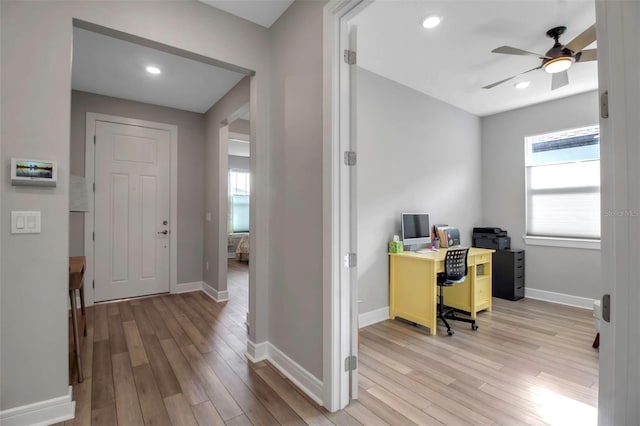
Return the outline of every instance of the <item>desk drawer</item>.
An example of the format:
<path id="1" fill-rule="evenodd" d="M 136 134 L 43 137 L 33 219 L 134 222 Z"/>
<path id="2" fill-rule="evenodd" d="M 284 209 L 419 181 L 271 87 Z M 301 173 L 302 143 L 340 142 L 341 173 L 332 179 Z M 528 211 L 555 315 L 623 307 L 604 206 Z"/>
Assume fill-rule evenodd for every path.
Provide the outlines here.
<path id="1" fill-rule="evenodd" d="M 475 258 L 475 264 L 477 265 L 485 263 L 489 263 L 491 259 L 491 254 L 482 254 L 480 255 L 476 255 Z"/>
<path id="2" fill-rule="evenodd" d="M 477 279 L 475 285 L 475 293 L 476 305 L 485 302 L 489 301 L 491 297 L 491 282 L 487 277 L 485 278 Z"/>

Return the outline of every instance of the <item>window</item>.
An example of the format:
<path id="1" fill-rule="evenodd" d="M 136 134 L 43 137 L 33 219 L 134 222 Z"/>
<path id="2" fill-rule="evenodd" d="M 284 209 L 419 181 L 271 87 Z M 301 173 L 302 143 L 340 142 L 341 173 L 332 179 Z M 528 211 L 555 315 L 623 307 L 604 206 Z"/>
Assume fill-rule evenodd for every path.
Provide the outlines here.
<path id="1" fill-rule="evenodd" d="M 600 161 L 599 126 L 583 128 L 525 138 L 526 194 L 526 217 L 527 236 L 594 240 L 600 238 Z"/>
<path id="2" fill-rule="evenodd" d="M 232 233 L 249 231 L 249 207 L 250 185 L 250 172 L 242 170 L 232 169 L 229 172 L 229 220 L 230 230 Z"/>

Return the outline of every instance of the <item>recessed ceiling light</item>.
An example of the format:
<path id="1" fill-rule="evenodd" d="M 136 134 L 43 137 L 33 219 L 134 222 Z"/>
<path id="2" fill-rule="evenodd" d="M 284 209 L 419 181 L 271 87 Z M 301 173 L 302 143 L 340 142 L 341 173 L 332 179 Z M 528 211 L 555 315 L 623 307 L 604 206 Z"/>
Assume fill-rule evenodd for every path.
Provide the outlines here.
<path id="1" fill-rule="evenodd" d="M 517 89 L 524 89 L 530 86 L 530 81 L 521 81 L 517 83 L 513 86 Z"/>
<path id="2" fill-rule="evenodd" d="M 147 66 L 146 69 L 147 72 L 151 74 L 155 74 L 156 75 L 161 73 L 161 71 L 158 67 L 152 66 Z"/>
<path id="3" fill-rule="evenodd" d="M 423 28 L 428 29 L 434 28 L 438 26 L 441 23 L 442 19 L 441 17 L 434 15 L 432 15 L 427 17 L 423 20 L 421 24 Z"/>

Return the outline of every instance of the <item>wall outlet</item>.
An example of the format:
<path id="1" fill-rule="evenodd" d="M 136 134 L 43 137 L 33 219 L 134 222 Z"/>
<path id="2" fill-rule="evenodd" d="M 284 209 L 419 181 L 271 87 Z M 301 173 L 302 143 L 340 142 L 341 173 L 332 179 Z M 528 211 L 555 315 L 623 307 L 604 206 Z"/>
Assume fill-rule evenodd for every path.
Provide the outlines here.
<path id="1" fill-rule="evenodd" d="M 205 267 L 206 271 L 209 271 L 209 265 L 208 261 L 206 262 L 205 263 Z"/>
<path id="2" fill-rule="evenodd" d="M 212 213 L 208 212 L 206 214 L 206 221 L 209 221 L 210 223 L 211 219 L 211 214 Z"/>

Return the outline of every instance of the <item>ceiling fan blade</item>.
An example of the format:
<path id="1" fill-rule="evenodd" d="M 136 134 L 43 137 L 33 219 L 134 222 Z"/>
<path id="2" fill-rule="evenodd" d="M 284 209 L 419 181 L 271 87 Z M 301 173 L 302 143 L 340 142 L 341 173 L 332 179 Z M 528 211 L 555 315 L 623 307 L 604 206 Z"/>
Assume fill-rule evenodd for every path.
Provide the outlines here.
<path id="1" fill-rule="evenodd" d="M 569 84 L 568 73 L 566 70 L 561 72 L 552 74 L 552 81 L 551 90 L 555 90 Z"/>
<path id="2" fill-rule="evenodd" d="M 597 25 L 593 24 L 579 35 L 567 44 L 565 47 L 575 53 L 582 51 L 586 47 L 596 41 L 596 26 Z"/>
<path id="3" fill-rule="evenodd" d="M 584 62 L 593 61 L 597 60 L 597 49 L 587 49 L 589 50 L 584 50 L 576 54 L 576 62 Z"/>
<path id="4" fill-rule="evenodd" d="M 547 58 L 547 56 L 545 55 L 532 52 L 512 47 L 508 46 L 502 46 L 497 48 L 496 48 L 491 51 L 493 53 L 508 54 L 512 55 L 529 56 L 535 56 L 539 58 Z"/>
<path id="5" fill-rule="evenodd" d="M 519 76 L 541 68 L 543 67 L 541 66 L 534 68 L 526 71 L 507 78 L 488 85 L 483 87 L 483 89 L 490 89 L 501 84 L 513 79 Z"/>

